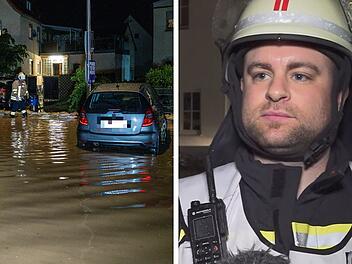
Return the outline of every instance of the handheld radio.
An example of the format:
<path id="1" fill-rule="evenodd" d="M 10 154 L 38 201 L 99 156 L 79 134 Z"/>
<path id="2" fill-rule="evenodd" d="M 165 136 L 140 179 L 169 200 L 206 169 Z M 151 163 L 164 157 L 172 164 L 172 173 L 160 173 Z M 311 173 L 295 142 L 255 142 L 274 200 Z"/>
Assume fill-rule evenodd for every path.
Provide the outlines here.
<path id="1" fill-rule="evenodd" d="M 226 245 L 226 241 L 228 236 L 228 228 L 226 216 L 225 205 L 222 199 L 218 199 L 216 196 L 215 181 L 209 154 L 206 158 L 206 173 L 209 196 L 210 203 L 201 203 L 198 201 L 192 201 L 190 210 L 188 208 L 188 222 L 190 233 L 190 239 L 193 258 L 193 264 L 213 264 L 217 263 L 222 259 L 227 257 L 228 253 Z"/>

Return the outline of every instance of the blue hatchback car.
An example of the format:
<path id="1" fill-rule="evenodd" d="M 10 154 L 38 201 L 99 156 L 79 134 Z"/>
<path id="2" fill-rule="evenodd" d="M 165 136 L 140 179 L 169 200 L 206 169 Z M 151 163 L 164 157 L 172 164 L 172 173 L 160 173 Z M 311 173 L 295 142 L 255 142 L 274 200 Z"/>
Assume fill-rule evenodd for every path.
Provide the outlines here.
<path id="1" fill-rule="evenodd" d="M 116 146 L 117 147 L 126 147 L 146 149 L 155 154 L 159 154 L 161 149 L 169 144 L 169 134 L 167 120 L 163 111 L 163 107 L 159 101 L 156 91 L 149 85 L 138 85 L 126 84 L 125 87 L 116 83 L 103 84 L 94 89 L 86 100 L 79 114 L 79 122 L 77 130 L 77 145 L 82 148 L 91 147 L 95 148 Z"/>

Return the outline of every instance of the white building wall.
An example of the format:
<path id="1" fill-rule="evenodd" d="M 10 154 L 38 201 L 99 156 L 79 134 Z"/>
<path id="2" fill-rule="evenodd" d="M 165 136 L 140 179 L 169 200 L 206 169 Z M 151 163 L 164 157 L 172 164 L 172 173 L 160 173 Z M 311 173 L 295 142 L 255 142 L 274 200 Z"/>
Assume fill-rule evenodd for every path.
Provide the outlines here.
<path id="1" fill-rule="evenodd" d="M 172 0 L 161 0 L 153 4 L 154 7 L 153 12 L 154 13 L 153 18 L 153 64 L 160 64 L 164 60 L 172 60 L 173 56 L 173 30 L 166 30 L 166 12 L 173 10 Z"/>
<path id="2" fill-rule="evenodd" d="M 181 146 L 191 145 L 209 145 L 217 129 L 224 117 L 226 107 L 225 96 L 220 92 L 221 76 L 221 61 L 220 54 L 214 43 L 211 32 L 211 25 L 212 17 L 216 1 L 189 0 L 189 28 L 180 30 L 180 52 L 179 50 L 180 58 L 179 72 L 180 78 L 179 84 L 180 90 L 180 134 L 181 132 L 180 143 Z M 200 92 L 201 96 L 201 127 L 198 135 L 190 135 L 189 131 L 184 130 L 183 125 L 184 117 L 183 106 L 184 108 L 183 93 L 193 91 Z"/>
<path id="3" fill-rule="evenodd" d="M 21 40 L 20 35 L 20 14 L 15 11 L 9 4 L 6 0 L 0 0 L 0 19 L 2 22 L 2 27 L 7 29 L 9 34 L 14 38 L 17 43 Z"/>
<path id="4" fill-rule="evenodd" d="M 37 70 L 38 64 L 41 60 L 39 56 L 38 57 L 40 43 L 39 45 L 38 37 L 29 38 L 29 27 L 30 23 L 36 32 L 40 26 L 39 22 L 25 15 L 23 15 L 18 12 L 9 4 L 7 0 L 0 0 L 0 19 L 2 24 L 2 28 L 6 28 L 8 32 L 15 40 L 16 44 L 21 44 L 26 46 L 28 53 L 28 57 L 23 59 L 24 60 L 21 66 L 23 72 L 28 75 L 30 74 L 30 61 L 32 60 L 34 65 L 33 70 L 33 75 L 37 75 Z"/>
<path id="5" fill-rule="evenodd" d="M 34 37 L 31 40 L 29 37 L 29 25 L 31 24 L 33 29 L 37 32 L 37 28 L 40 27 L 40 24 L 34 20 L 31 20 L 26 17 L 21 16 L 20 19 L 20 34 L 19 43 L 26 45 L 28 51 L 32 53 L 39 54 L 39 46 L 38 35 Z"/>
<path id="6" fill-rule="evenodd" d="M 113 52 L 109 53 L 95 53 L 93 54 L 93 58 L 96 62 L 96 72 L 102 71 L 102 72 L 106 71 L 110 71 L 116 68 L 115 65 L 115 53 Z"/>
<path id="7" fill-rule="evenodd" d="M 116 60 L 114 51 L 109 53 L 93 53 L 92 55 L 92 59 L 96 61 L 96 72 L 113 71 L 115 68 L 116 70 L 115 66 Z M 70 73 L 71 71 L 72 73 L 74 64 L 80 64 L 81 67 L 83 67 L 85 63 L 85 55 L 83 54 L 69 54 L 68 57 L 68 68 Z"/>
<path id="8" fill-rule="evenodd" d="M 78 64 L 81 66 L 79 67 L 84 67 L 85 63 L 85 54 L 81 53 L 82 54 L 70 54 L 68 58 L 68 71 L 69 73 L 73 73 L 73 68 L 74 64 Z"/>

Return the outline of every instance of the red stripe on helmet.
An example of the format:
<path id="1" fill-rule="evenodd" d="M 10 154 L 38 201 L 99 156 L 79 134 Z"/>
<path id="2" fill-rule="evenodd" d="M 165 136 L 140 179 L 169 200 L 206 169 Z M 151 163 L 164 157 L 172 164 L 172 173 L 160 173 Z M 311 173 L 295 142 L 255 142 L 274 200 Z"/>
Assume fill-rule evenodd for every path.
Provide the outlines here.
<path id="1" fill-rule="evenodd" d="M 287 11 L 289 2 L 289 0 L 284 0 L 282 7 L 281 11 L 282 10 L 283 11 Z"/>
<path id="2" fill-rule="evenodd" d="M 273 11 L 274 9 L 274 11 L 278 11 L 280 8 L 281 4 L 281 0 L 276 0 L 275 3 Z"/>
<path id="3" fill-rule="evenodd" d="M 287 11 L 289 3 L 289 0 L 283 0 L 283 3 L 282 0 L 276 0 L 274 5 L 274 9 L 272 10 L 276 11 L 280 11 L 279 10 L 283 11 Z M 281 10 L 280 8 L 281 6 Z"/>

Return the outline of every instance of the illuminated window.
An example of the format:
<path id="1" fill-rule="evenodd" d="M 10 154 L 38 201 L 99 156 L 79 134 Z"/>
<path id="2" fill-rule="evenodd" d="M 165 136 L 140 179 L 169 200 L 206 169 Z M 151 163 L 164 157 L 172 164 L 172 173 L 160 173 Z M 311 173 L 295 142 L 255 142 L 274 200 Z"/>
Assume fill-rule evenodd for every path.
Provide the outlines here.
<path id="1" fill-rule="evenodd" d="M 181 0 L 180 5 L 180 29 L 188 29 L 189 27 L 189 0 Z"/>
<path id="2" fill-rule="evenodd" d="M 183 97 L 184 101 L 184 105 L 183 110 L 184 110 L 183 129 L 186 130 L 193 131 L 199 133 L 200 131 L 201 126 L 200 113 L 200 92 L 185 92 Z"/>
<path id="3" fill-rule="evenodd" d="M 42 65 L 43 75 L 46 76 L 51 76 L 51 64 L 49 59 L 47 58 L 43 58 L 42 61 Z"/>
<path id="4" fill-rule="evenodd" d="M 166 14 L 166 30 L 172 30 L 173 28 L 173 11 L 167 11 Z"/>
<path id="5" fill-rule="evenodd" d="M 34 63 L 32 59 L 29 59 L 29 63 L 30 71 L 29 70 L 30 74 L 30 75 L 34 75 Z"/>
<path id="6" fill-rule="evenodd" d="M 37 62 L 37 75 L 41 75 L 42 73 L 42 64 L 40 60 Z"/>

